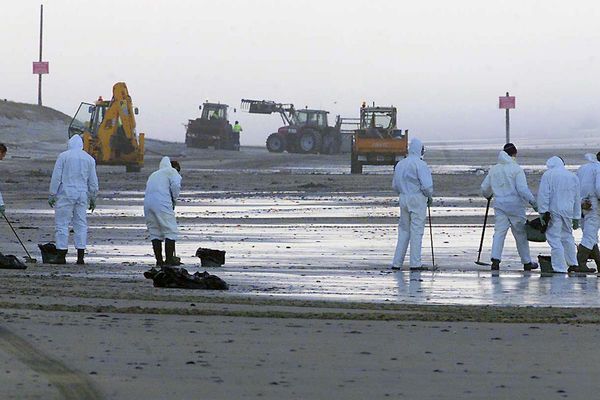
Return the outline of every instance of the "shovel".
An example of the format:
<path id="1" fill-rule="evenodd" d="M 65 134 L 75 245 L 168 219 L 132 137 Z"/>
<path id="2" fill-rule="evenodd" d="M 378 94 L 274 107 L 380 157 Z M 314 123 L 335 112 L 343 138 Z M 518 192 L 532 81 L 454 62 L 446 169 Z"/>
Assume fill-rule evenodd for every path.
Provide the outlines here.
<path id="1" fill-rule="evenodd" d="M 480 261 L 483 243 L 487 221 L 491 198 L 488 198 L 484 220 L 482 232 L 480 244 L 479 248 L 477 261 L 475 261 L 475 264 L 483 266 L 488 266 L 491 264 Z"/>
<path id="2" fill-rule="evenodd" d="M 6 221 L 18 240 L 25 251 L 27 255 L 27 256 L 24 257 L 26 263 L 33 263 L 31 264 L 37 263 L 37 261 L 34 257 L 33 259 L 30 254 L 24 245 L 17 233 L 8 219 L 4 213 L 3 216 Z"/>

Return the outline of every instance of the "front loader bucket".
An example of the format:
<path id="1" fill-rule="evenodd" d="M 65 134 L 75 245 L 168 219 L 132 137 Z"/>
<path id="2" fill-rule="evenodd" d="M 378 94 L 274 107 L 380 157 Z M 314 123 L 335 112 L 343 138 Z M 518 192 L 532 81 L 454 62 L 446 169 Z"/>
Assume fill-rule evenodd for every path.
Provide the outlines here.
<path id="1" fill-rule="evenodd" d="M 272 114 L 273 112 L 277 112 L 275 103 L 271 101 L 242 99 L 241 102 L 241 109 L 250 113 L 261 114 Z"/>

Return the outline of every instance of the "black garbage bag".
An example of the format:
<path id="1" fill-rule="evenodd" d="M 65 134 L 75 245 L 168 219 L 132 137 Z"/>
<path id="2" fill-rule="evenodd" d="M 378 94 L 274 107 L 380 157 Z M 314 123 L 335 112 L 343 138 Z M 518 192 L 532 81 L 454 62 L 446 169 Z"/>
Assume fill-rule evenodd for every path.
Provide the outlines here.
<path id="1" fill-rule="evenodd" d="M 191 276 L 185 268 L 164 267 L 161 269 L 152 268 L 144 273 L 145 278 L 153 280 L 154 287 L 169 288 L 199 289 L 210 290 L 229 290 L 228 284 L 216 275 L 212 275 L 207 272 L 196 272 Z"/>
<path id="2" fill-rule="evenodd" d="M 545 233 L 547 225 L 542 226 L 541 222 L 539 217 L 532 220 L 527 220 L 525 228 L 527 236 L 528 241 L 537 242 L 546 242 L 546 237 Z"/>
<path id="3" fill-rule="evenodd" d="M 51 242 L 43 244 L 37 244 L 41 252 L 42 258 L 42 262 L 45 264 L 56 264 L 59 255 L 56 247 L 54 242 Z"/>
<path id="4" fill-rule="evenodd" d="M 0 269 L 26 269 L 27 267 L 24 263 L 19 260 L 16 256 L 12 255 L 4 255 L 0 252 Z"/>
<path id="5" fill-rule="evenodd" d="M 198 248 L 196 254 L 201 260 L 201 266 L 207 268 L 221 267 L 225 262 L 225 256 L 226 252 L 224 251 L 205 248 Z"/>

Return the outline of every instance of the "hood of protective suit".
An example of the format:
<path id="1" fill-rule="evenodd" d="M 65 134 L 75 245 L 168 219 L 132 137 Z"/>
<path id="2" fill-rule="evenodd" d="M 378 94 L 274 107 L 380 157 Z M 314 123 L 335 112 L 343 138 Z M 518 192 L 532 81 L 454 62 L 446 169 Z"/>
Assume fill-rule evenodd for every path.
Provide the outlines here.
<path id="1" fill-rule="evenodd" d="M 164 156 L 161 160 L 160 164 L 159 165 L 159 169 L 161 169 L 172 168 L 170 159 L 168 156 Z"/>
<path id="2" fill-rule="evenodd" d="M 498 162 L 501 164 L 508 164 L 514 162 L 513 158 L 507 153 L 504 151 L 500 151 L 498 157 Z"/>
<path id="3" fill-rule="evenodd" d="M 409 155 L 414 155 L 418 157 L 421 157 L 423 148 L 423 144 L 422 144 L 421 140 L 417 139 L 418 138 L 413 138 L 410 142 L 408 150 Z"/>
<path id="4" fill-rule="evenodd" d="M 69 139 L 68 144 L 68 149 L 71 150 L 83 150 L 83 141 L 80 135 L 76 134 Z"/>
<path id="5" fill-rule="evenodd" d="M 171 161 L 169 157 L 168 156 L 164 156 L 161 160 L 160 164 L 159 165 L 159 171 L 163 171 L 169 176 L 179 175 L 179 174 L 176 169 L 171 166 Z"/>
<path id="6" fill-rule="evenodd" d="M 598 162 L 596 155 L 592 153 L 586 153 L 584 157 L 585 157 L 585 159 L 591 162 Z"/>
<path id="7" fill-rule="evenodd" d="M 547 160 L 546 165 L 548 169 L 556 168 L 560 167 L 564 167 L 564 163 L 558 156 L 554 156 Z"/>

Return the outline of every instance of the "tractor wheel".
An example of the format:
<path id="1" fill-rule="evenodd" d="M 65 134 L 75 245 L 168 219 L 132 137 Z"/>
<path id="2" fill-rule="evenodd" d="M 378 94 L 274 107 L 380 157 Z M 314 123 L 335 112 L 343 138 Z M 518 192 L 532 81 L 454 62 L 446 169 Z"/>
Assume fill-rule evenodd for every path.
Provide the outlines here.
<path id="1" fill-rule="evenodd" d="M 337 134 L 333 132 L 327 132 L 323 137 L 321 149 L 321 154 L 337 154 L 340 152 L 341 144 L 341 137 Z"/>
<path id="2" fill-rule="evenodd" d="M 363 168 L 363 167 L 362 163 L 358 160 L 358 156 L 352 151 L 351 156 L 351 174 L 362 174 Z"/>
<path id="3" fill-rule="evenodd" d="M 299 135 L 298 140 L 298 151 L 303 154 L 312 153 L 317 153 L 321 148 L 322 137 L 320 133 L 312 129 L 306 129 Z"/>
<path id="4" fill-rule="evenodd" d="M 286 142 L 285 137 L 277 133 L 272 133 L 274 134 L 269 135 L 266 142 L 266 146 L 269 152 L 271 152 L 280 153 L 284 151 L 286 147 Z"/>

